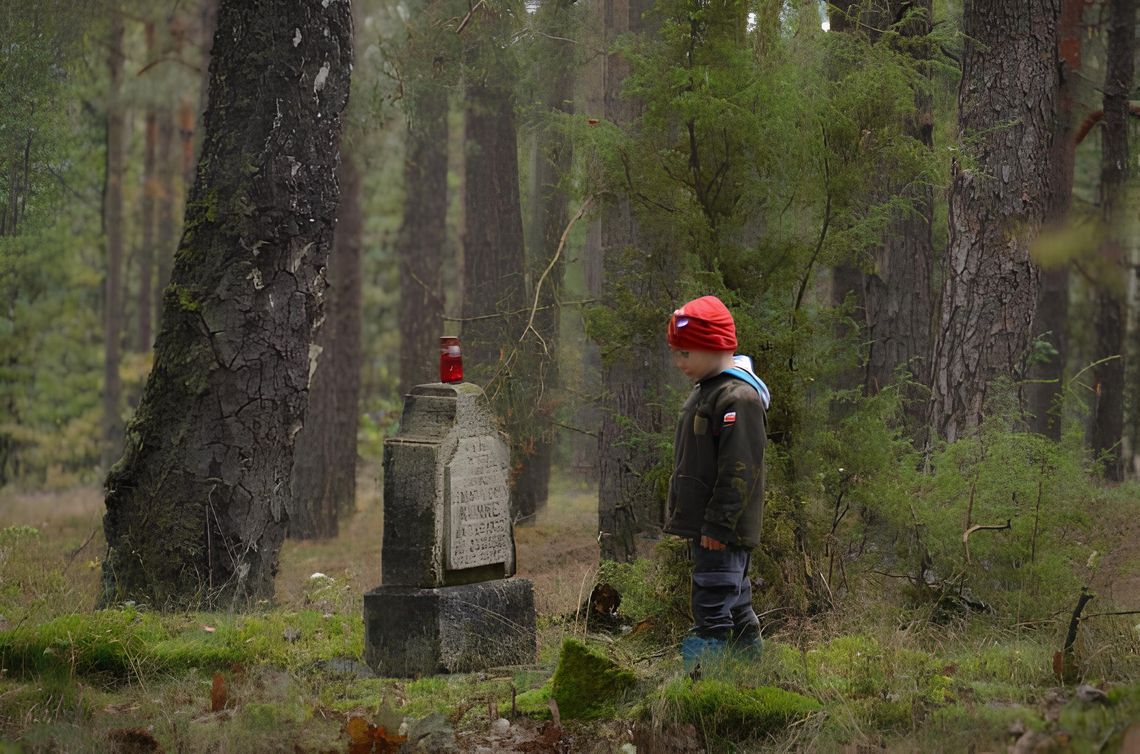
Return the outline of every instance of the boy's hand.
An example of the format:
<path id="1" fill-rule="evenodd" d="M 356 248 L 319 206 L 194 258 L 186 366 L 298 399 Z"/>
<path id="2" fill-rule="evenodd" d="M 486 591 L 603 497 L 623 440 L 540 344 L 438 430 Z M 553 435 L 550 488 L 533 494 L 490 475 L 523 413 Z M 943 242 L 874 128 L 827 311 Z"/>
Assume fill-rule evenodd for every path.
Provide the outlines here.
<path id="1" fill-rule="evenodd" d="M 700 542 L 702 548 L 714 551 L 720 551 L 726 549 L 726 545 L 725 544 L 706 535 L 702 535 Z"/>

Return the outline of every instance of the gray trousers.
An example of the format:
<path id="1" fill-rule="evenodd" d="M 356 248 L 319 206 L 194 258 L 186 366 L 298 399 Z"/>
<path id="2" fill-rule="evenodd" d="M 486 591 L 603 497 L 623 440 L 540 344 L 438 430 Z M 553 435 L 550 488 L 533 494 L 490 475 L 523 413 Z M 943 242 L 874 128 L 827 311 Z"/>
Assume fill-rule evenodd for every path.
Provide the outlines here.
<path id="1" fill-rule="evenodd" d="M 694 622 L 693 633 L 700 636 L 724 640 L 737 639 L 759 631 L 759 622 L 752 606 L 751 584 L 748 575 L 751 553 L 750 549 L 729 545 L 723 550 L 716 551 L 702 548 L 697 540 L 690 543 L 690 554 L 693 566 L 691 604 Z"/>

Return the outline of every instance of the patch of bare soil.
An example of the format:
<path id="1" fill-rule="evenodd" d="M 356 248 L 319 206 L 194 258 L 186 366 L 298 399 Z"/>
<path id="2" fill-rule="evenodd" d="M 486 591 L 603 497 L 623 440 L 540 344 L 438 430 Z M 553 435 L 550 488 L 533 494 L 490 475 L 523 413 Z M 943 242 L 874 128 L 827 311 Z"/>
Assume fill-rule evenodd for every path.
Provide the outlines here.
<path id="1" fill-rule="evenodd" d="M 519 576 L 533 581 L 537 611 L 543 615 L 562 614 L 575 610 L 592 588 L 598 557 L 596 534 L 596 490 L 575 487 L 567 483 L 555 483 L 548 504 L 532 524 L 515 527 L 517 569 Z M 380 584 L 383 520 L 380 488 L 374 478 L 361 478 L 357 488 L 358 509 L 352 517 L 341 521 L 339 536 L 335 539 L 308 541 L 287 540 L 283 549 L 276 584 L 278 601 L 286 605 L 300 606 L 313 573 L 319 572 L 346 582 L 358 596 Z"/>
<path id="2" fill-rule="evenodd" d="M 1120 525 L 1112 535 L 1112 546 L 1104 556 L 1093 580 L 1093 590 L 1099 597 L 1121 609 L 1140 610 L 1140 520 L 1140 516 L 1132 515 L 1121 521 Z M 1136 512 L 1140 515 L 1140 504 L 1136 504 Z"/>

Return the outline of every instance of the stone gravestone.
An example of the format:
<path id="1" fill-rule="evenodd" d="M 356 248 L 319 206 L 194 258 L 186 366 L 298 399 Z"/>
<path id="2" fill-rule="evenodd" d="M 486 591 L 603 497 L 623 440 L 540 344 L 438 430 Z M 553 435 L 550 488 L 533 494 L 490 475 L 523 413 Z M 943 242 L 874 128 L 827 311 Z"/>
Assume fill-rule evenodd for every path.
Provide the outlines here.
<path id="1" fill-rule="evenodd" d="M 384 444 L 384 533 L 381 559 L 382 585 L 364 595 L 365 660 L 379 675 L 404 677 L 443 672 L 466 672 L 494 666 L 534 662 L 536 646 L 533 590 L 530 581 L 514 578 L 515 558 L 508 483 L 509 451 L 495 424 L 481 388 L 469 383 L 449 384 L 437 383 L 416 386 L 406 398 L 399 433 Z"/>

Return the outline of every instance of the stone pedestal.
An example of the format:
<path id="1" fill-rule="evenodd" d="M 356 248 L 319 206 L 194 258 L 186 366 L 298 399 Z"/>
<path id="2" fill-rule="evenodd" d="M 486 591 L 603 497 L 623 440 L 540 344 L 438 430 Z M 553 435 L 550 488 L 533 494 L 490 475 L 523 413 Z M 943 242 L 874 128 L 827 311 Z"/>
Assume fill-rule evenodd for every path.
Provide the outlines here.
<path id="1" fill-rule="evenodd" d="M 380 675 L 402 677 L 440 673 L 468 672 L 490 667 L 534 662 L 536 652 L 534 599 L 531 582 L 521 579 L 504 579 L 467 585 L 427 589 L 396 586 L 381 586 L 365 594 L 365 662 Z"/>
<path id="2" fill-rule="evenodd" d="M 384 445 L 384 534 L 381 569 L 383 585 L 365 595 L 365 659 L 379 674 L 402 676 L 467 671 L 498 665 L 533 662 L 535 650 L 534 594 L 530 582 L 510 578 L 516 570 L 508 480 L 509 450 L 477 385 L 438 383 L 416 386 L 406 398 L 399 433 Z"/>

